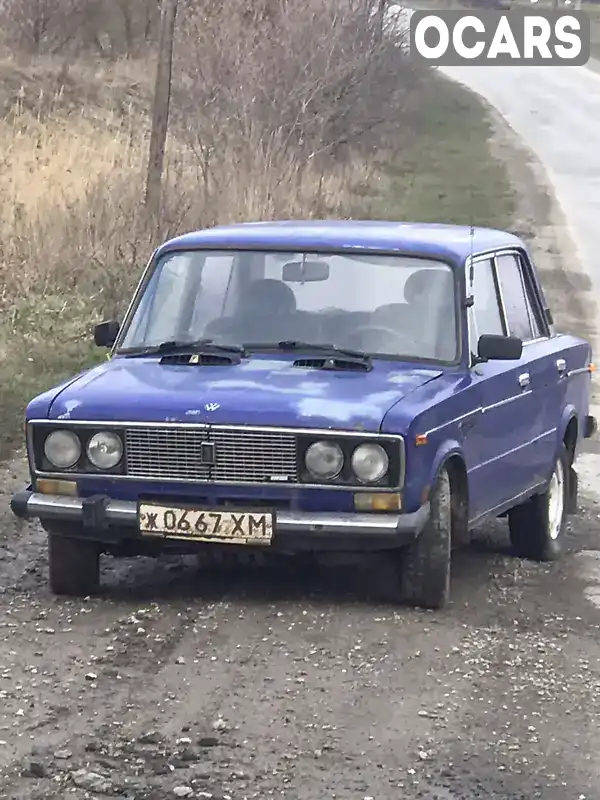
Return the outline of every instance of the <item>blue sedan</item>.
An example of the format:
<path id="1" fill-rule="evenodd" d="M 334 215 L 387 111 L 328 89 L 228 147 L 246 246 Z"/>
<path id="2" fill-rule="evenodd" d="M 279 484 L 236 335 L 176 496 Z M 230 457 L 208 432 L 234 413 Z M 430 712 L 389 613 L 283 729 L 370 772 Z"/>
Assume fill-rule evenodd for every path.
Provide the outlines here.
<path id="1" fill-rule="evenodd" d="M 48 533 L 51 589 L 57 594 L 86 595 L 98 590 L 100 553 L 120 555 L 257 550 L 290 554 L 324 551 L 383 552 L 392 568 L 391 594 L 398 602 L 439 609 L 448 601 L 452 547 L 468 541 L 472 529 L 487 519 L 507 515 L 513 549 L 521 557 L 547 561 L 561 555 L 566 516 L 576 511 L 577 479 L 574 464 L 583 438 L 591 436 L 597 424 L 589 412 L 592 360 L 590 343 L 555 331 L 538 274 L 523 241 L 504 231 L 448 225 L 343 221 L 243 223 L 190 233 L 164 243 L 151 257 L 122 322 L 109 320 L 95 327 L 96 345 L 110 348 L 110 359 L 31 400 L 25 413 L 31 484 L 12 498 L 12 509 L 19 517 L 38 518 Z"/>

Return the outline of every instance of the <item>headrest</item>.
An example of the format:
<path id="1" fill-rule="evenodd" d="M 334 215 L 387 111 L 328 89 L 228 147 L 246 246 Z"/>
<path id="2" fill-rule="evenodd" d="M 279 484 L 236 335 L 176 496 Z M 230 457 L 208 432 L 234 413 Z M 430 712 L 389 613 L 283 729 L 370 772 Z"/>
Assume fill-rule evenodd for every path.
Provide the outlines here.
<path id="1" fill-rule="evenodd" d="M 296 309 L 296 302 L 294 293 L 286 284 L 275 279 L 260 279 L 251 283 L 243 296 L 242 303 L 242 309 L 251 313 L 259 308 L 273 314 L 282 314 L 293 313 Z"/>
<path id="2" fill-rule="evenodd" d="M 451 296 L 453 276 L 449 269 L 445 269 L 425 268 L 414 272 L 407 280 L 404 287 L 404 294 L 405 298 L 408 303 L 414 303 L 429 296 L 440 296 L 441 293 L 448 292 Z"/>

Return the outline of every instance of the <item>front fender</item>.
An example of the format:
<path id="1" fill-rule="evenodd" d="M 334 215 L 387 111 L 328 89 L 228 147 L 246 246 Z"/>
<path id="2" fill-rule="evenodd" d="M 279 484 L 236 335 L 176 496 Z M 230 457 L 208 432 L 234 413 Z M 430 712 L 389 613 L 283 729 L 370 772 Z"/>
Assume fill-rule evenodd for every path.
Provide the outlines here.
<path id="1" fill-rule="evenodd" d="M 447 460 L 453 456 L 458 455 L 464 462 L 464 454 L 460 443 L 455 439 L 447 439 L 440 444 L 437 449 L 433 460 L 431 466 L 429 477 L 429 487 L 434 484 L 441 467 Z"/>
<path id="2" fill-rule="evenodd" d="M 464 462 L 464 454 L 460 444 L 455 438 L 446 438 L 440 441 L 430 441 L 426 445 L 418 446 L 414 444 L 407 453 L 407 478 L 404 491 L 404 501 L 405 511 L 414 512 L 424 503 L 436 479 L 442 464 L 453 456 L 458 455 Z"/>

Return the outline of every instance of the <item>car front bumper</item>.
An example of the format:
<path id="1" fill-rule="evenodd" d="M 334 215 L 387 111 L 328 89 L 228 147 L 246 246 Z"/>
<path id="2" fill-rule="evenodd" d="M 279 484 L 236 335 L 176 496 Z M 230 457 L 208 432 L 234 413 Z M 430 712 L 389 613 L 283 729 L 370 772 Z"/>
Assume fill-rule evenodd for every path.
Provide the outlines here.
<path id="1" fill-rule="evenodd" d="M 417 512 L 407 514 L 320 512 L 281 510 L 276 511 L 274 538 L 269 549 L 300 550 L 349 550 L 368 551 L 400 547 L 410 543 L 420 534 L 429 517 L 429 504 L 424 504 Z M 115 500 L 102 495 L 85 498 L 37 493 L 28 488 L 15 494 L 11 501 L 11 509 L 16 516 L 23 519 L 37 518 L 58 528 L 62 521 L 68 528 L 68 534 L 115 546 L 125 540 L 148 539 L 139 533 L 136 502 Z M 166 537 L 158 541 L 168 544 L 174 542 Z M 192 541 L 184 544 L 193 546 L 199 544 Z"/>

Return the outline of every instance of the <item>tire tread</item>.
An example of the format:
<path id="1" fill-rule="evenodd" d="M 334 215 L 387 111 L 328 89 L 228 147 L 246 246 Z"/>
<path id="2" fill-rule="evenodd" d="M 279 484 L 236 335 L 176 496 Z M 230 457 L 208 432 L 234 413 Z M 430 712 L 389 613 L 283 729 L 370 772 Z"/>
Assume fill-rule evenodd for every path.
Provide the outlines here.
<path id="1" fill-rule="evenodd" d="M 452 491 L 449 473 L 446 468 L 441 468 L 430 496 L 430 517 L 420 535 L 404 554 L 403 558 L 401 579 L 404 602 L 410 605 L 431 609 L 440 609 L 445 606 L 449 598 L 452 514 Z"/>
<path id="2" fill-rule="evenodd" d="M 564 498 L 562 525 L 558 538 L 553 541 L 548 534 L 548 490 L 532 497 L 525 503 L 510 510 L 508 515 L 509 531 L 511 543 L 514 553 L 519 557 L 535 561 L 544 562 L 556 560 L 562 555 L 563 545 L 563 532 L 568 505 L 568 484 L 570 464 L 567 450 L 563 443 L 556 460 L 562 459 L 564 482 Z"/>

